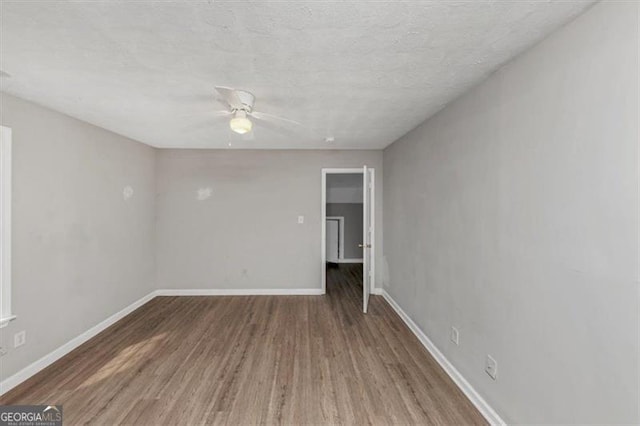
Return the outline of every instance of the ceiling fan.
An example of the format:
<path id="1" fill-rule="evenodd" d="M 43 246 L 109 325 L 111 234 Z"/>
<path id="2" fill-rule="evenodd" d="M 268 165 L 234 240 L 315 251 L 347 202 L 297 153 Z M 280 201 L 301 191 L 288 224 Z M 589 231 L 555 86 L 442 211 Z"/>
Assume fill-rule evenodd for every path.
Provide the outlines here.
<path id="1" fill-rule="evenodd" d="M 251 92 L 226 87 L 216 86 L 215 89 L 228 108 L 228 110 L 215 112 L 219 116 L 232 116 L 229 122 L 230 129 L 236 133 L 242 135 L 247 134 L 253 130 L 253 123 L 250 118 L 255 119 L 257 123 L 291 126 L 302 126 L 300 122 L 265 113 L 254 111 L 255 97 Z"/>

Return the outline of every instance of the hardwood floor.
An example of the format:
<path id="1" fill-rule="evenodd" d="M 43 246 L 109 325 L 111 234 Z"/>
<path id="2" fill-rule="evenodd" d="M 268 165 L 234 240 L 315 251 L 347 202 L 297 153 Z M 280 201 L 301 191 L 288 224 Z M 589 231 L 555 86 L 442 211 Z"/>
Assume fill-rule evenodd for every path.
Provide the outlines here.
<path id="1" fill-rule="evenodd" d="M 361 266 L 349 265 L 328 269 L 327 296 L 157 297 L 1 398 L 1 404 L 62 404 L 65 424 L 271 424 L 486 424 L 483 418 L 427 352 L 386 302 L 380 296 L 371 296 L 368 315 L 361 314 Z"/>

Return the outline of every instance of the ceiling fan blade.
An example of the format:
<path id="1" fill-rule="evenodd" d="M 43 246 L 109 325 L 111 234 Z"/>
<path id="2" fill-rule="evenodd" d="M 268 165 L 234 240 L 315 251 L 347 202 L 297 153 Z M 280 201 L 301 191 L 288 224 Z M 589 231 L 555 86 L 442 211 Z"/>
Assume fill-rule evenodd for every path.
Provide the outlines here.
<path id="1" fill-rule="evenodd" d="M 249 115 L 259 120 L 275 123 L 280 123 L 297 126 L 302 126 L 302 124 L 296 121 L 280 117 L 270 114 L 260 112 L 256 111 L 251 111 Z"/>
<path id="2" fill-rule="evenodd" d="M 283 126 L 272 121 L 262 120 L 256 120 L 255 123 L 257 126 L 268 129 L 273 132 L 280 134 L 284 136 L 295 138 L 300 138 L 303 134 L 303 132 L 292 129 L 292 126 Z M 296 130 L 301 130 L 301 127 L 298 129 Z"/>
<path id="3" fill-rule="evenodd" d="M 226 111 L 222 110 L 223 111 L 215 111 L 211 114 L 215 117 L 227 117 L 232 115 L 234 114 L 230 111 Z"/>
<path id="4" fill-rule="evenodd" d="M 216 85 L 215 89 L 220 95 L 229 105 L 232 109 L 241 109 L 243 106 L 243 104 L 235 90 L 232 88 L 217 86 Z"/>
<path id="5" fill-rule="evenodd" d="M 232 108 L 227 100 L 218 95 L 219 96 L 215 96 L 214 99 L 217 103 L 226 108 L 230 109 Z"/>

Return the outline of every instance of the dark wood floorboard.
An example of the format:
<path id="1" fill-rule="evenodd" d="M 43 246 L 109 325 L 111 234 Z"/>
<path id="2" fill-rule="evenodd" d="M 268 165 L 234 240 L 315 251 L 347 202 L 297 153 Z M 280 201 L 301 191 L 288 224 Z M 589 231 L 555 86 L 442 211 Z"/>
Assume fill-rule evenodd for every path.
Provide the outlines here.
<path id="1" fill-rule="evenodd" d="M 327 269 L 327 296 L 157 297 L 83 345 L 0 398 L 0 404 L 62 404 L 65 424 L 129 424 L 133 425 L 192 424 L 445 424 L 449 425 L 486 424 L 483 418 L 423 347 L 383 298 L 372 295 L 368 314 L 362 314 L 362 265 L 344 265 Z"/>

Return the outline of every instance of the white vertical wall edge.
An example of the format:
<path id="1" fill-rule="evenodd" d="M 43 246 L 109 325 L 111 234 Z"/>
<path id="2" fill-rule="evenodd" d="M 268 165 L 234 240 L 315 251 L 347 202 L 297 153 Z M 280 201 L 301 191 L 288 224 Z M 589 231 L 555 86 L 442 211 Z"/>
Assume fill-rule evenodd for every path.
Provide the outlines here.
<path id="1" fill-rule="evenodd" d="M 410 317 L 406 314 L 393 298 L 382 288 L 381 294 L 389 304 L 401 318 L 423 345 L 473 404 L 491 425 L 507 425 L 489 404 L 485 401 L 462 375 L 438 349 L 435 345 Z"/>
<path id="2" fill-rule="evenodd" d="M 11 165 L 12 149 L 12 136 L 11 129 L 4 126 L 0 126 L 0 175 L 3 183 L 0 189 L 0 220 L 2 228 L 2 238 L 0 242 L 0 327 L 6 326 L 10 320 L 15 318 L 12 312 L 11 303 L 11 230 L 12 170 Z"/>
<path id="3" fill-rule="evenodd" d="M 377 286 L 376 281 L 376 262 L 375 258 L 376 252 L 376 244 L 375 240 L 376 236 L 375 229 L 375 212 L 376 208 L 375 199 L 375 169 L 370 168 L 371 178 L 369 181 L 371 185 L 371 189 L 363 188 L 363 191 L 368 189 L 370 196 L 370 207 L 371 213 L 369 226 L 371 234 L 370 239 L 371 246 L 370 251 L 370 275 L 370 293 L 375 294 Z"/>
<path id="4" fill-rule="evenodd" d="M 325 221 L 325 227 L 327 220 L 337 220 L 339 223 L 339 255 L 338 262 L 344 259 L 344 232 L 345 234 L 344 223 L 345 223 L 344 216 L 326 216 Z M 325 245 L 326 243 L 326 236 L 325 238 Z"/>
<path id="5" fill-rule="evenodd" d="M 145 296 L 86 331 L 38 360 L 29 365 L 15 374 L 0 382 L 0 395 L 4 394 L 40 371 L 47 367 L 73 350 L 132 312 L 152 299 L 157 295 L 155 291 Z"/>

